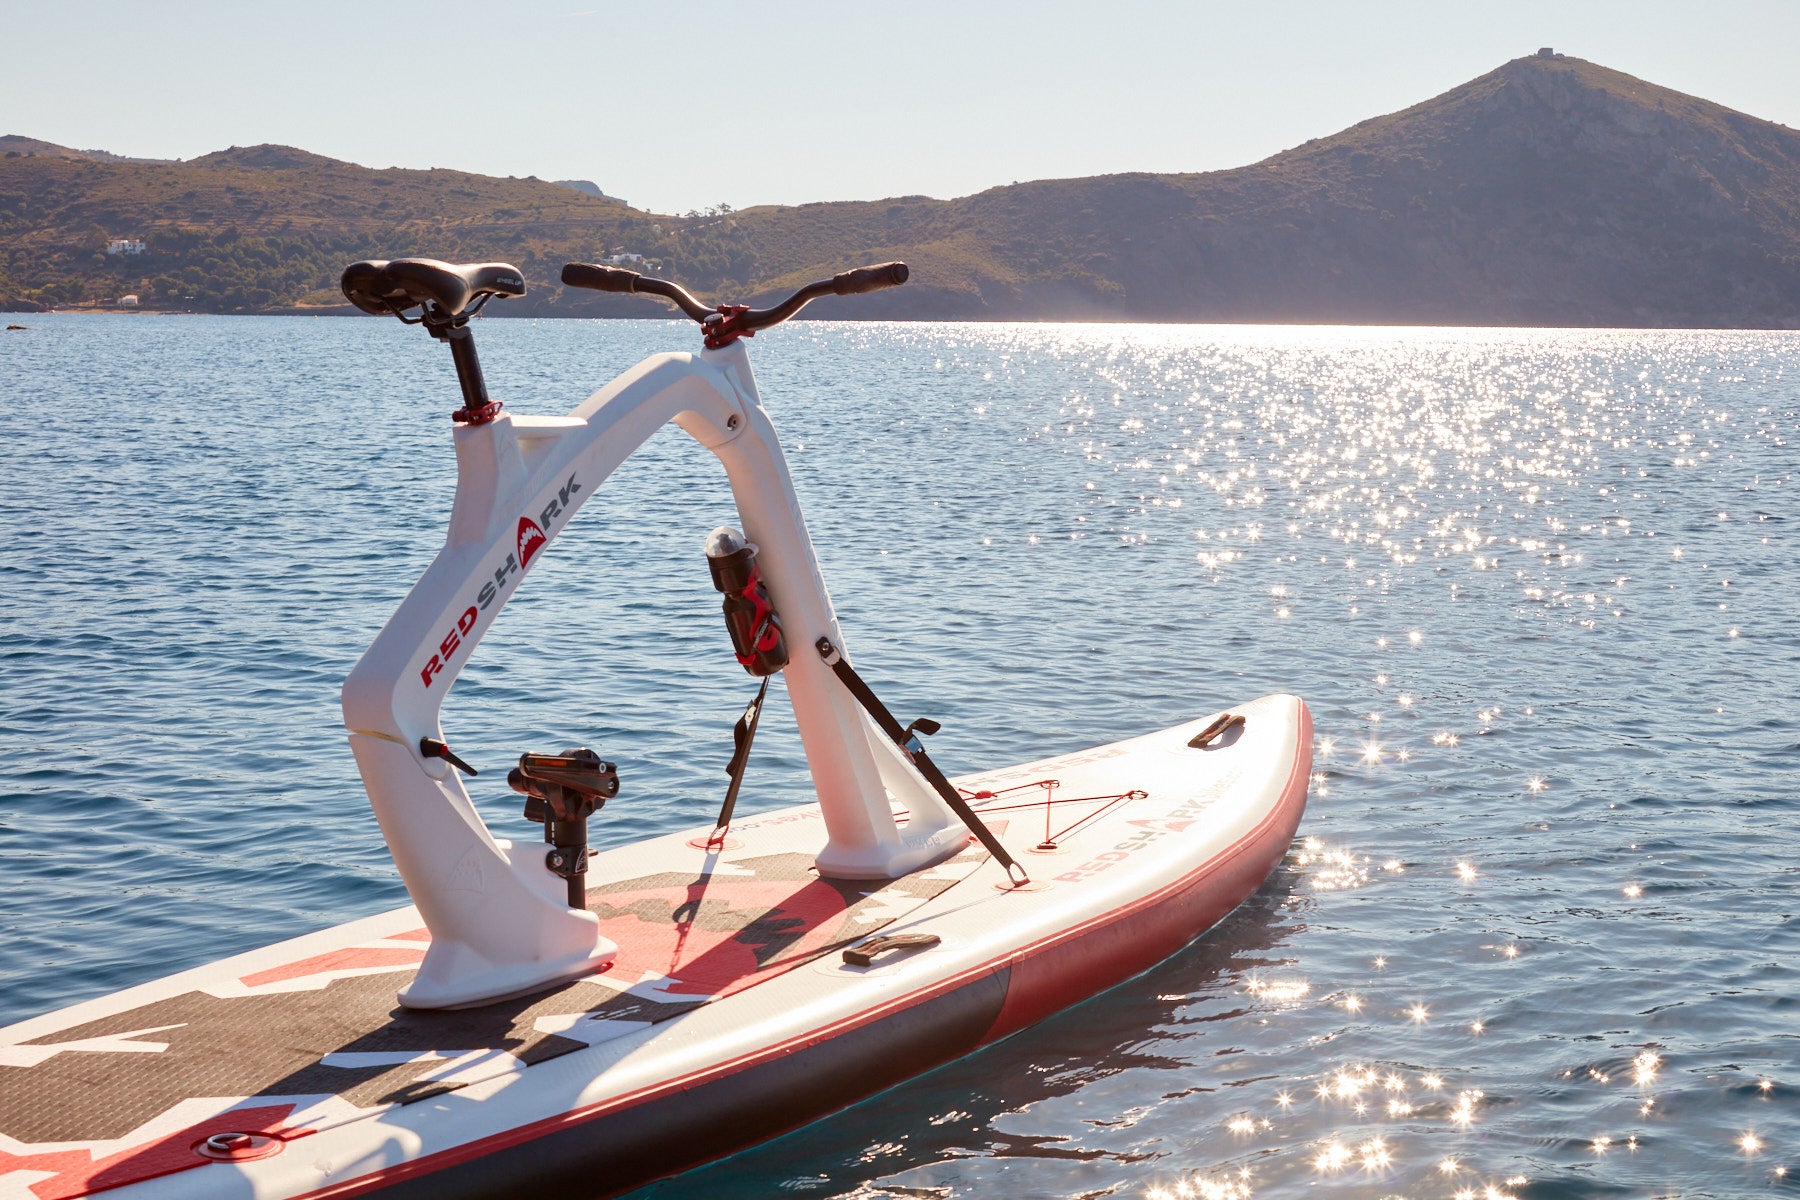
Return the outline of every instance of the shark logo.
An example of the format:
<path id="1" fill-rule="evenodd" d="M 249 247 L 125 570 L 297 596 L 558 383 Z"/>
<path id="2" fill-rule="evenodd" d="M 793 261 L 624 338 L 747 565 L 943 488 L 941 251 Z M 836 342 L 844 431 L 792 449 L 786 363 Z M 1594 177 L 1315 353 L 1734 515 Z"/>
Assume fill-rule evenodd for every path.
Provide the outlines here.
<path id="1" fill-rule="evenodd" d="M 547 538 L 540 526 L 528 517 L 520 517 L 517 533 L 517 552 L 521 571 L 526 568 L 537 551 L 545 545 Z"/>

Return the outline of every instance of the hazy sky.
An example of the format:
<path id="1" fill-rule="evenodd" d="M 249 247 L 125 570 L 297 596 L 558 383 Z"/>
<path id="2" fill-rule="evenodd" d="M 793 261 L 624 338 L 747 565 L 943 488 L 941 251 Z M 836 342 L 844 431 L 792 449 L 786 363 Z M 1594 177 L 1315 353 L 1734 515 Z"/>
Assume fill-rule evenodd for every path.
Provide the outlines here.
<path id="1" fill-rule="evenodd" d="M 1428 3 L 1112 0 L 1002 4 L 980 0 L 801 3 L 452 2 L 146 3 L 0 0 L 0 131 L 140 156 L 188 158 L 232 145 L 280 142 L 371 166 L 454 167 L 490 174 L 589 179 L 638 206 L 663 211 L 922 193 L 946 198 L 1017 180 L 1138 170 L 1187 171 L 1233 167 L 1433 95 L 1544 45 L 1792 126 L 1800 126 L 1800 0 L 1436 1 Z"/>

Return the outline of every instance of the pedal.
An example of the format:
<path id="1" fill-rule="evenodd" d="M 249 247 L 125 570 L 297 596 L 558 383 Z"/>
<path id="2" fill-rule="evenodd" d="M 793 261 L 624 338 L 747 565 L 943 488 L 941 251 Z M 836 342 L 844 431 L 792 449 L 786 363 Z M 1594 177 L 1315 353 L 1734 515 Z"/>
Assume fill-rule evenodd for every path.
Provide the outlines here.
<path id="1" fill-rule="evenodd" d="M 585 877 L 588 865 L 587 820 L 620 790 L 615 764 L 603 760 L 593 751 L 582 748 L 555 755 L 526 753 L 520 756 L 519 765 L 508 773 L 507 782 L 513 790 L 525 796 L 524 814 L 527 819 L 545 825 L 545 841 L 551 845 L 545 856 L 545 869 L 566 880 L 567 899 L 570 908 L 585 909 Z"/>

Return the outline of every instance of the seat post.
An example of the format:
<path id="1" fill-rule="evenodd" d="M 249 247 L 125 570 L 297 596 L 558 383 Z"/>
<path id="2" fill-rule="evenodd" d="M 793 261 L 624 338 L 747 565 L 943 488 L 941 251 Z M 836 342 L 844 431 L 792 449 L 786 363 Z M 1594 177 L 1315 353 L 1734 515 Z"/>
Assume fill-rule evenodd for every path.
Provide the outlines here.
<path id="1" fill-rule="evenodd" d="M 471 329 L 465 324 L 432 327 L 432 336 L 449 343 L 466 411 L 473 413 L 481 410 L 490 402 Z"/>

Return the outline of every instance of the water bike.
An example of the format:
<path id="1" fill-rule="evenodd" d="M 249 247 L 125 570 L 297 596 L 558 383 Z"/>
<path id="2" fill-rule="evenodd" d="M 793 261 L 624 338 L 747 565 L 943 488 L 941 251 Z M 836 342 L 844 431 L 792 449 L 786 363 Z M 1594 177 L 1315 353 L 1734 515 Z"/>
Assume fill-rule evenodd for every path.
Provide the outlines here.
<path id="1" fill-rule="evenodd" d="M 1275 694 L 1130 740 L 948 779 L 923 746 L 937 723 L 896 719 L 853 663 L 850 639 L 835 617 L 775 427 L 753 380 L 744 342 L 824 295 L 849 296 L 906 282 L 903 263 L 860 268 L 805 287 L 772 308 L 708 307 L 671 282 L 590 264 L 564 268 L 566 286 L 665 297 L 701 325 L 703 349 L 647 358 L 562 416 L 519 415 L 488 396 L 469 319 L 487 303 L 525 291 L 515 267 L 411 259 L 355 263 L 343 273 L 343 291 L 363 311 L 396 316 L 449 345 L 463 400 L 452 416 L 458 480 L 443 547 L 348 677 L 342 695 L 350 749 L 413 905 L 227 959 L 0 1029 L 0 1197 L 415 1197 L 613 1195 L 778 1134 L 996 1040 L 1142 972 L 1187 945 L 1256 890 L 1287 850 L 1306 802 L 1312 721 L 1299 698 Z M 586 832 L 631 774 L 590 747 L 548 746 L 522 752 L 506 783 L 524 798 L 519 840 L 495 836 L 472 804 L 465 779 L 476 774 L 445 738 L 439 708 L 482 638 L 590 497 L 634 450 L 670 421 L 720 458 L 735 499 L 737 524 L 714 529 L 703 544 L 735 657 L 760 688 L 736 725 L 722 811 L 697 828 L 594 854 Z M 814 790 L 793 806 L 740 817 L 733 811 L 773 677 L 790 700 Z"/>

